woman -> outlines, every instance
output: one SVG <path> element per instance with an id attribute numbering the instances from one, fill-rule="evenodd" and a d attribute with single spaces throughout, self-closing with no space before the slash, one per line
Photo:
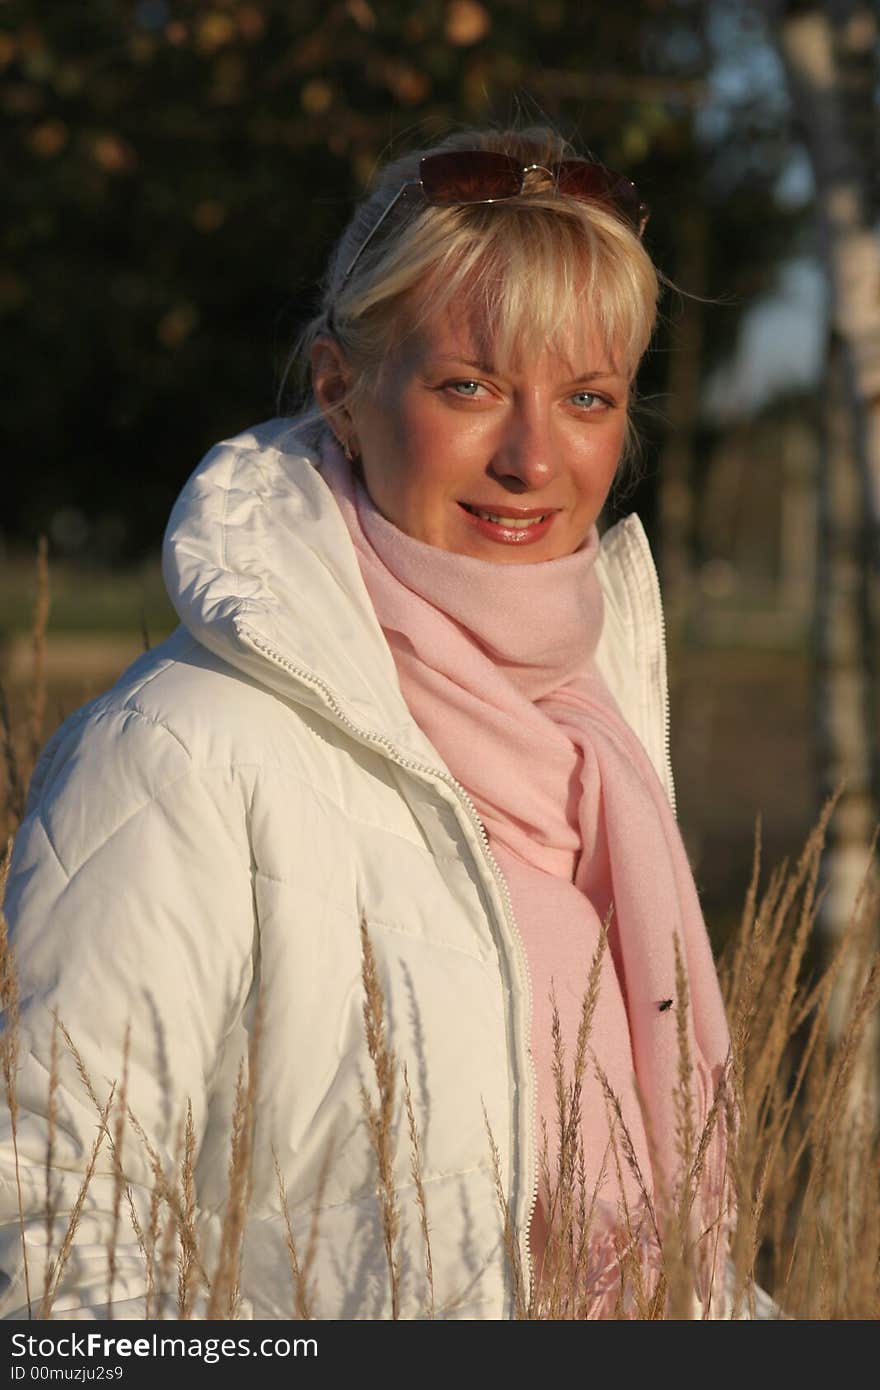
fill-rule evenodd
<path id="1" fill-rule="evenodd" d="M 300 1258 L 316 1220 L 311 1306 L 319 1317 L 510 1317 L 540 1286 L 540 1268 L 562 1220 L 554 1174 L 566 1166 L 591 1207 L 589 1253 L 579 1269 L 581 1316 L 613 1312 L 624 1268 L 657 1271 L 657 1241 L 698 1152 L 696 1297 L 712 1308 L 711 1274 L 722 1242 L 724 1167 L 721 1088 L 729 1041 L 706 932 L 672 810 L 662 621 L 655 572 L 635 516 L 599 540 L 596 523 L 626 447 L 633 376 L 653 330 L 658 278 L 640 238 L 647 212 L 630 182 L 574 155 L 551 130 L 459 134 L 433 151 L 391 164 L 344 234 L 329 265 L 321 310 L 303 338 L 314 398 L 299 419 L 278 419 L 215 447 L 185 486 L 167 530 L 163 567 L 182 626 L 54 735 L 35 775 L 6 893 L 22 991 L 17 1145 L 32 1301 L 43 1272 L 48 1137 L 57 1213 L 73 1206 L 96 1115 L 70 1047 L 53 1042 L 53 1013 L 66 1025 L 101 1103 L 115 1080 L 150 1147 L 128 1131 L 120 1159 L 100 1153 L 52 1314 L 100 1317 L 111 1284 L 115 1316 L 143 1316 L 152 1276 L 134 1227 L 147 1231 L 156 1164 L 175 1170 L 185 1107 L 191 1105 L 200 1266 L 209 1275 L 225 1257 L 222 1223 L 239 1059 L 258 1035 L 251 1183 L 237 1316 L 289 1317 L 294 1303 L 280 1181 Z M 387 1118 L 399 1237 L 383 1221 L 363 1092 L 373 1086 L 363 1032 L 364 948 L 376 966 L 390 1046 L 410 1085 L 432 1262 L 429 1282 L 399 1074 Z M 575 1064 L 585 991 L 593 1013 L 580 1067 L 579 1121 L 559 1150 L 555 1063 Z M 6 1199 L 6 1316 L 27 1312 L 17 1201 Z M 119 1214 L 123 1170 L 139 1222 Z M 497 1187 L 511 1217 L 507 1242 Z"/>

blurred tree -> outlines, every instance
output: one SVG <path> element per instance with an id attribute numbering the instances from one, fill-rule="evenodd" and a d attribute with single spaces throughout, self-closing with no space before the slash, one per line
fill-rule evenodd
<path id="1" fill-rule="evenodd" d="M 828 887 L 822 915 L 829 932 L 837 936 L 846 925 L 880 811 L 876 731 L 877 694 L 874 660 L 877 636 L 870 595 L 872 570 L 880 571 L 880 241 L 874 228 L 878 211 L 880 124 L 877 9 L 865 0 L 766 0 L 787 72 L 797 118 L 805 134 L 817 190 L 816 205 L 821 247 L 831 292 L 832 322 L 828 356 L 826 431 L 818 540 L 820 572 L 817 653 L 820 770 L 826 791 L 844 778 L 845 784 L 825 866 Z"/>
<path id="2" fill-rule="evenodd" d="M 840 340 L 854 419 L 856 446 L 863 473 L 864 494 L 880 565 L 880 240 L 876 232 L 880 162 L 880 105 L 878 101 L 878 15 L 876 5 L 865 0 L 767 0 L 788 74 L 796 115 L 805 135 L 817 189 L 817 209 L 823 253 L 831 289 L 834 331 Z"/>

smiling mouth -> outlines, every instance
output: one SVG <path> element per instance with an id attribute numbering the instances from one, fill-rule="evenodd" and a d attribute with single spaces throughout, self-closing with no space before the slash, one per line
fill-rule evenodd
<path id="1" fill-rule="evenodd" d="M 492 523 L 510 529 L 526 529 L 543 521 L 552 514 L 551 512 L 537 513 L 532 513 L 526 516 L 504 514 L 481 509 L 463 502 L 461 506 L 470 513 Z"/>

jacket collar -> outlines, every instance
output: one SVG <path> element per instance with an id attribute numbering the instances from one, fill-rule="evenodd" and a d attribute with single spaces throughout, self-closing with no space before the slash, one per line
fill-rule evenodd
<path id="1" fill-rule="evenodd" d="M 295 420 L 275 419 L 219 444 L 209 451 L 183 488 L 170 517 L 163 544 L 163 576 L 180 621 L 201 644 L 234 667 L 286 697 L 335 714 L 375 739 L 390 740 L 413 757 L 437 763 L 437 755 L 416 725 L 402 697 L 393 660 L 362 579 L 353 546 L 330 489 L 320 475 L 318 452 L 304 445 Z"/>
<path id="2" fill-rule="evenodd" d="M 300 421 L 276 418 L 213 447 L 191 475 L 172 510 L 163 545 L 163 575 L 179 620 L 201 644 L 237 669 L 283 696 L 335 716 L 375 741 L 388 742 L 416 761 L 442 766 L 442 759 L 413 720 L 401 693 L 394 662 L 362 578 L 353 545 L 333 495 L 321 475 L 319 452 L 305 442 Z M 665 704 L 665 657 L 656 576 L 640 521 L 632 515 L 604 535 L 597 570 L 605 596 L 607 616 L 596 659 L 623 713 L 645 743 L 659 771 L 665 753 L 654 711 Z"/>

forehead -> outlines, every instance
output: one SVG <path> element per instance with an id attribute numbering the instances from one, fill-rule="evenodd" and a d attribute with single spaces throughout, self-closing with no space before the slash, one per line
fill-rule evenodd
<path id="1" fill-rule="evenodd" d="M 408 306 L 398 347 L 399 359 L 417 365 L 444 358 L 521 374 L 538 361 L 570 380 L 594 373 L 624 375 L 623 369 L 612 347 L 605 342 L 599 327 L 582 305 L 574 303 L 557 327 L 552 340 L 539 339 L 527 332 L 506 332 L 494 322 L 490 311 L 469 295 L 460 291 L 444 303 L 436 304 L 426 295 Z"/>

